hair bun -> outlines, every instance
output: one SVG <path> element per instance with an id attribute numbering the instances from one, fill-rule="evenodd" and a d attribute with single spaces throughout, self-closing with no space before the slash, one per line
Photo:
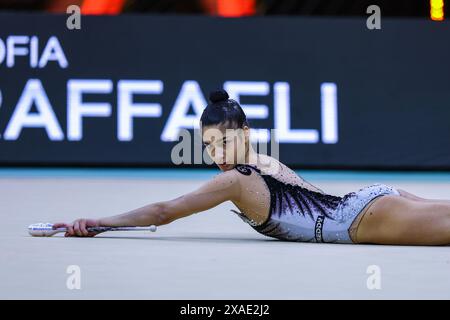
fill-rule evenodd
<path id="1" fill-rule="evenodd" d="M 221 101 L 225 101 L 229 99 L 229 97 L 228 93 L 224 90 L 215 90 L 217 91 L 212 91 L 209 96 L 209 100 L 213 103 L 219 102 Z"/>

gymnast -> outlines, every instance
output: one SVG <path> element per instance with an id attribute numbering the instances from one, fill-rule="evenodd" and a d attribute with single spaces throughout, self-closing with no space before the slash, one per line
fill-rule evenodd
<path id="1" fill-rule="evenodd" d="M 111 227 L 164 225 L 184 217 L 207 210 L 227 201 L 231 201 L 238 210 L 231 210 L 259 233 L 280 240 L 325 243 L 411 245 L 450 245 L 450 200 L 435 200 L 421 198 L 403 190 L 379 183 L 370 185 L 341 197 L 325 193 L 299 176 L 292 170 L 274 158 L 257 152 L 252 147 L 250 141 L 250 128 L 244 111 L 236 101 L 231 99 L 225 91 L 219 90 L 210 93 L 210 102 L 203 111 L 200 122 L 203 143 L 208 153 L 222 172 L 218 174 L 198 189 L 170 200 L 156 202 L 122 214 L 98 219 L 78 219 L 71 223 L 55 223 L 54 228 L 67 228 L 66 236 L 92 237 L 99 233 L 88 231 L 89 227 Z M 228 134 L 231 130 L 237 134 Z"/>

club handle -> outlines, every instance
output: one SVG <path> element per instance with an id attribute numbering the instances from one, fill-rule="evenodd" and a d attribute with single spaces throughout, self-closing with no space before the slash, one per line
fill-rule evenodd
<path id="1" fill-rule="evenodd" d="M 30 225 L 28 229 L 30 235 L 35 236 L 51 236 L 55 234 L 63 232 L 67 232 L 67 228 L 61 228 L 53 229 L 53 224 L 46 224 L 43 223 L 39 224 Z M 89 227 L 86 229 L 90 232 L 94 232 L 98 233 L 110 231 L 148 231 L 155 232 L 157 228 L 155 225 L 152 225 L 148 227 Z"/>

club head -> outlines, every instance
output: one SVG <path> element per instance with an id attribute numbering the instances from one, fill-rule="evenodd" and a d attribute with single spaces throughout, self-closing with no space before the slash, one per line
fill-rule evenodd
<path id="1" fill-rule="evenodd" d="M 54 230 L 53 228 L 53 224 L 49 223 L 36 223 L 38 224 L 33 224 L 28 227 L 28 231 L 31 236 L 38 237 L 49 237 L 59 232 L 58 230 Z"/>

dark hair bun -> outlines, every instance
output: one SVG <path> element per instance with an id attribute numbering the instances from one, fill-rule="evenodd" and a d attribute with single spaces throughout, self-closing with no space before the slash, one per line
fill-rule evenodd
<path id="1" fill-rule="evenodd" d="M 209 96 L 209 100 L 213 103 L 219 102 L 221 101 L 225 101 L 229 99 L 229 96 L 227 92 L 223 90 L 215 90 L 217 91 L 212 91 Z"/>

